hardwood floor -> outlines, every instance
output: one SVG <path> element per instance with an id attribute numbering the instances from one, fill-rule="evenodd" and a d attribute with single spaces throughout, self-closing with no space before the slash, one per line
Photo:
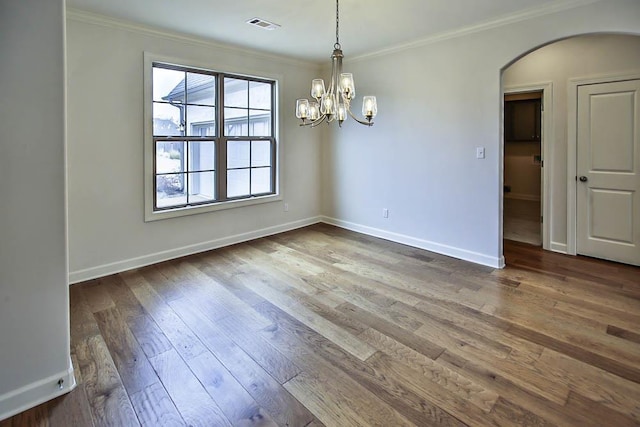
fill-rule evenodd
<path id="1" fill-rule="evenodd" d="M 431 426 L 495 425 L 640 426 L 640 268 L 596 260 L 555 254 L 522 243 L 506 242 L 507 269 L 491 269 L 321 224 L 303 229 L 80 284 L 71 287 L 72 356 L 79 385 L 72 393 L 0 423 L 0 427 L 17 426 L 177 426 Z"/>

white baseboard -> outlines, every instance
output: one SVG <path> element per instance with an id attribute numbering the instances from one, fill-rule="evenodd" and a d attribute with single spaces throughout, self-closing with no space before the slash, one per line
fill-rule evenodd
<path id="1" fill-rule="evenodd" d="M 568 249 L 567 244 L 559 243 L 555 242 L 551 242 L 550 250 L 554 252 L 556 252 L 566 254 L 568 253 Z"/>
<path id="2" fill-rule="evenodd" d="M 69 359 L 69 366 L 67 370 L 50 377 L 35 382 L 22 387 L 18 389 L 4 394 L 0 396 L 0 420 L 6 419 L 71 391 L 76 387 L 73 366 Z M 58 387 L 59 380 L 63 380 L 62 387 Z"/>
<path id="3" fill-rule="evenodd" d="M 105 276 L 181 257 L 211 250 L 260 238 L 300 228 L 321 222 L 321 217 L 312 217 L 309 218 L 249 232 L 221 238 L 188 246 L 150 254 L 135 258 L 102 265 L 82 270 L 73 271 L 69 275 L 69 283 L 72 284 Z"/>
<path id="4" fill-rule="evenodd" d="M 509 199 L 521 200 L 530 201 L 539 201 L 541 200 L 540 195 L 534 195 L 519 193 L 510 193 L 510 192 L 504 194 L 504 198 Z"/>
<path id="5" fill-rule="evenodd" d="M 496 268 L 504 268 L 505 264 L 504 257 L 494 257 L 466 250 L 413 237 L 383 230 L 324 216 L 321 218 L 322 222 L 349 230 L 358 232 L 372 236 L 418 248 L 467 261 Z"/>

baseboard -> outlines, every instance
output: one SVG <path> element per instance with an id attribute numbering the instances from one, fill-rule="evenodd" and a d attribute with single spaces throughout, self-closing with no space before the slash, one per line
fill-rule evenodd
<path id="1" fill-rule="evenodd" d="M 32 383 L 0 396 L 0 421 L 8 418 L 67 393 L 73 390 L 76 386 L 73 367 L 70 359 L 69 366 L 67 370 L 53 376 Z M 60 380 L 63 380 L 61 388 L 58 384 Z"/>
<path id="2" fill-rule="evenodd" d="M 342 228 L 391 241 L 426 250 L 459 259 L 496 268 L 504 268 L 505 264 L 504 257 L 493 257 L 463 249 L 437 243 L 409 236 L 349 222 L 323 216 L 321 218 L 322 222 Z"/>
<path id="3" fill-rule="evenodd" d="M 312 217 L 309 218 L 249 232 L 221 238 L 209 241 L 151 254 L 135 258 L 102 265 L 86 269 L 76 271 L 69 273 L 69 283 L 72 284 L 105 276 L 181 257 L 211 250 L 256 239 L 300 228 L 321 222 L 321 217 Z"/>
<path id="4" fill-rule="evenodd" d="M 540 195 L 534 195 L 518 193 L 513 193 L 509 192 L 504 194 L 504 198 L 509 199 L 521 200 L 530 201 L 539 201 L 541 200 Z"/>
<path id="5" fill-rule="evenodd" d="M 551 242 L 550 249 L 551 251 L 566 254 L 568 253 L 568 249 L 567 244 L 559 243 L 555 242 Z"/>

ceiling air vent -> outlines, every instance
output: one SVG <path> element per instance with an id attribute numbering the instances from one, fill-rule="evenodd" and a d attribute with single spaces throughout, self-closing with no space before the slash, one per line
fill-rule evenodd
<path id="1" fill-rule="evenodd" d="M 280 25 L 255 17 L 245 22 L 249 23 L 247 24 L 253 25 L 266 30 L 272 30 L 276 29 L 280 27 Z"/>

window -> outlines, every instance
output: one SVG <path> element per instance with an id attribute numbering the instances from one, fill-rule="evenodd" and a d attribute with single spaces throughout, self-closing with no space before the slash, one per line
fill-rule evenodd
<path id="1" fill-rule="evenodd" d="M 275 81 L 266 79 L 236 75 L 148 60 L 151 70 L 151 85 L 147 98 L 152 124 L 150 142 L 151 168 L 146 167 L 147 183 L 151 176 L 152 184 L 147 186 L 147 192 L 152 191 L 152 197 L 147 197 L 147 204 L 151 201 L 151 209 L 147 206 L 147 219 L 152 219 L 149 214 L 177 211 L 193 210 L 198 207 L 220 205 L 230 202 L 263 197 L 277 194 L 275 119 Z"/>

